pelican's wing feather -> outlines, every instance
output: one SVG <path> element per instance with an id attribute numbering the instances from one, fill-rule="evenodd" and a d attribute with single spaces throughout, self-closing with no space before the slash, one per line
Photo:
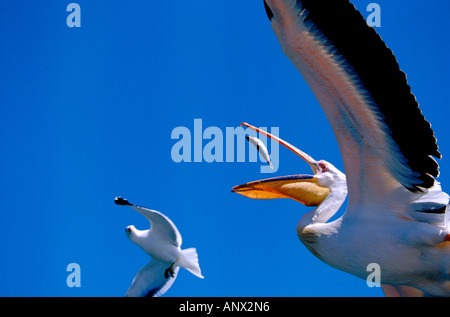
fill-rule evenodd
<path id="1" fill-rule="evenodd" d="M 432 157 L 441 158 L 431 126 L 422 114 L 407 82 L 406 75 L 400 69 L 395 57 L 373 28 L 369 27 L 363 17 L 348 0 L 265 0 L 266 11 L 283 50 L 303 76 L 317 98 L 329 120 L 338 142 L 343 159 L 349 190 L 349 199 L 354 202 L 363 201 L 378 201 L 387 194 L 403 188 L 415 193 L 425 192 L 435 186 L 435 178 L 439 175 L 437 161 Z"/>

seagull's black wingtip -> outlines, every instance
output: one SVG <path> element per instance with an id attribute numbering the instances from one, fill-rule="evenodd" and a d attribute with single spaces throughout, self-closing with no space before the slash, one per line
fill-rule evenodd
<path id="1" fill-rule="evenodd" d="M 120 205 L 133 205 L 127 201 L 129 200 L 123 199 L 124 198 L 117 196 L 119 197 L 115 197 L 115 201 L 114 199 L 115 204 Z"/>

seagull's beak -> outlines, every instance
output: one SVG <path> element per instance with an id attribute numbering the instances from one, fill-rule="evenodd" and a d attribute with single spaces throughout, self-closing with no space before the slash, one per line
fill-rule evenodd
<path id="1" fill-rule="evenodd" d="M 234 192 L 250 198 L 261 199 L 290 198 L 300 202 L 307 206 L 317 206 L 327 197 L 331 190 L 329 188 L 321 186 L 315 176 L 307 175 L 294 175 L 290 176 L 279 177 L 256 181 L 233 187 L 232 192 Z M 314 174 L 317 173 L 316 162 L 312 157 L 285 141 L 265 131 L 259 129 L 246 123 L 241 124 L 276 141 L 289 149 L 298 155 L 309 164 Z"/>

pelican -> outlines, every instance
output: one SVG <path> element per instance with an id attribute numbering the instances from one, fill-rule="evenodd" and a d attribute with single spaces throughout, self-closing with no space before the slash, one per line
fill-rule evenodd
<path id="1" fill-rule="evenodd" d="M 450 263 L 449 196 L 443 191 L 438 181 L 439 169 L 436 159 L 441 158 L 433 131 L 419 109 L 418 104 L 393 54 L 373 28 L 369 27 L 363 17 L 348 0 L 264 0 L 265 10 L 283 51 L 296 67 L 312 90 L 325 113 L 336 137 L 343 161 L 345 174 L 327 161 L 315 159 L 288 143 L 248 124 L 244 125 L 277 141 L 297 154 L 310 165 L 314 175 L 297 175 L 261 180 L 234 187 L 232 191 L 256 199 L 290 198 L 315 208 L 301 218 L 297 226 L 299 240 L 315 255 L 328 265 L 367 280 L 369 264 L 376 263 L 380 269 L 381 286 L 386 296 L 450 296 Z M 337 220 L 329 221 L 347 198 L 347 209 Z"/>

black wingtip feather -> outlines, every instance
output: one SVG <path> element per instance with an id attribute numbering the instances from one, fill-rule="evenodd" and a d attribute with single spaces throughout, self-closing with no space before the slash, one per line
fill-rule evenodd
<path id="1" fill-rule="evenodd" d="M 271 21 L 274 15 L 272 11 L 268 5 L 267 4 L 265 0 L 264 1 L 264 5 L 266 13 L 269 19 L 269 21 Z"/>
<path id="2" fill-rule="evenodd" d="M 419 174 L 414 182 L 402 185 L 412 191 L 422 191 L 422 188 L 431 188 L 435 182 L 434 177 L 439 176 L 438 165 L 432 156 L 441 159 L 441 154 L 438 149 L 437 142 L 430 124 L 423 115 L 407 81 L 406 75 L 400 68 L 394 55 L 374 29 L 368 26 L 364 18 L 348 0 L 321 1 L 315 0 L 297 0 L 297 4 L 308 10 L 307 20 L 311 20 L 345 58 L 354 69 L 379 109 L 394 141 L 398 146 L 410 168 Z"/>
<path id="3" fill-rule="evenodd" d="M 127 201 L 129 200 L 124 199 L 121 197 L 115 197 L 115 201 L 114 199 L 115 204 L 120 205 L 133 205 Z"/>

